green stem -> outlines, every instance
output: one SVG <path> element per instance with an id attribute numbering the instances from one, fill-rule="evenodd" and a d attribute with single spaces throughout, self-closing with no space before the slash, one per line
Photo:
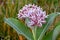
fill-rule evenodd
<path id="1" fill-rule="evenodd" d="M 38 28 L 34 27 L 36 28 L 32 29 L 33 36 L 34 40 L 36 40 L 36 29 Z"/>

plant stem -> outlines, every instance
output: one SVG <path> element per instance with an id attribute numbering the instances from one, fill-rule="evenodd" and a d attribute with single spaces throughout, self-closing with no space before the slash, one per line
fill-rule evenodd
<path id="1" fill-rule="evenodd" d="M 36 40 L 36 31 L 37 27 L 36 27 L 33 29 L 32 30 L 34 40 Z"/>

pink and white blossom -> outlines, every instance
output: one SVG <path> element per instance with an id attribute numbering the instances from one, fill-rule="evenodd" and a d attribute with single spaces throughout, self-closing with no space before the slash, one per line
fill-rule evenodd
<path id="1" fill-rule="evenodd" d="M 39 7 L 41 6 L 37 7 L 39 6 L 32 4 L 34 5 L 31 4 L 27 4 L 29 5 L 25 5 L 21 10 L 19 10 L 18 18 L 20 19 L 24 19 L 28 18 L 29 20 L 26 24 L 29 26 L 37 26 L 41 27 L 42 25 L 42 24 L 46 23 L 45 18 L 47 18 L 46 12 L 42 10 L 43 9 Z"/>

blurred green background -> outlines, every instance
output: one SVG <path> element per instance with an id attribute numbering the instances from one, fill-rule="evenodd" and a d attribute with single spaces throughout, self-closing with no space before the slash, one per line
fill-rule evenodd
<path id="1" fill-rule="evenodd" d="M 21 9 L 24 5 L 29 4 L 35 4 L 41 7 L 41 9 L 42 7 L 44 11 L 45 10 L 47 14 L 49 14 L 53 12 L 60 12 L 60 0 L 0 0 L 0 39 L 5 40 L 26 40 L 26 38 L 24 38 L 21 34 L 21 36 L 17 34 L 17 33 L 13 28 L 9 27 L 10 26 L 4 23 L 4 17 L 8 18 L 11 17 L 17 18 L 17 16 L 19 9 Z M 58 22 L 59 19 L 60 21 L 60 17 L 56 18 L 56 19 L 53 26 L 54 26 L 56 22 Z M 60 38 L 57 39 L 60 40 Z"/>

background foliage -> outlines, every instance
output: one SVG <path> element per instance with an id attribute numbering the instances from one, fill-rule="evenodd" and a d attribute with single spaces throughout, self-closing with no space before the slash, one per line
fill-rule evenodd
<path id="1" fill-rule="evenodd" d="M 60 4 L 60 0 L 0 0 L 0 37 L 1 37 L 1 39 L 5 39 L 5 40 L 25 40 L 25 38 L 23 38 L 22 34 L 20 37 L 16 32 L 15 30 L 8 26 L 10 26 L 4 23 L 3 19 L 5 16 L 7 19 L 8 17 L 14 17 L 14 18 L 17 18 L 17 14 L 19 9 L 21 9 L 25 4 L 29 4 L 30 3 L 30 4 L 37 4 L 38 6 L 41 6 L 43 8 L 43 10 L 46 10 L 47 14 L 53 13 L 52 12 L 60 12 L 60 5 L 59 4 Z M 55 22 L 52 24 L 51 28 L 49 30 L 53 29 L 54 26 L 55 26 L 55 23 L 57 23 L 60 19 L 59 15 L 58 18 L 55 19 Z M 59 40 L 59 38 L 58 39 Z M 22 39 L 23 38 L 23 39 Z"/>

